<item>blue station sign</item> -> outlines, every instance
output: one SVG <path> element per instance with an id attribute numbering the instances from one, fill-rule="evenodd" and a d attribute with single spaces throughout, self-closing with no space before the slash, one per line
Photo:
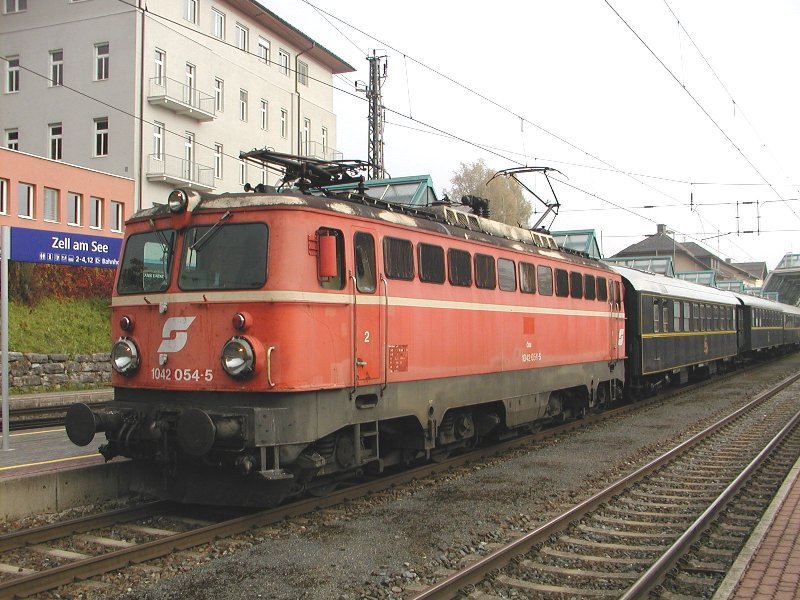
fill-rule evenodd
<path id="1" fill-rule="evenodd" d="M 11 261 L 32 262 L 113 268 L 118 267 L 122 239 L 62 232 L 57 232 L 11 227 L 11 248 L 10 257 Z"/>

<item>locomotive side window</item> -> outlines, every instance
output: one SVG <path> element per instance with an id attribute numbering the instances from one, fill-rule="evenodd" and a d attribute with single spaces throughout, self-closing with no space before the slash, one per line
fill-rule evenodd
<path id="1" fill-rule="evenodd" d="M 583 274 L 576 272 L 570 272 L 570 294 L 572 298 L 581 299 L 583 296 Z"/>
<path id="2" fill-rule="evenodd" d="M 520 291 L 524 293 L 535 293 L 536 289 L 536 270 L 534 264 L 523 262 L 519 262 L 519 279 Z"/>
<path id="3" fill-rule="evenodd" d="M 178 281 L 179 287 L 184 290 L 237 289 L 253 289 L 262 287 L 266 281 L 267 269 L 268 229 L 265 223 L 249 223 L 220 225 L 219 221 L 215 225 L 194 227 L 187 229 L 184 240 L 183 255 Z"/>
<path id="4" fill-rule="evenodd" d="M 408 240 L 389 237 L 383 238 L 384 267 L 387 277 L 392 279 L 411 280 L 414 278 L 414 264 L 412 243 Z"/>
<path id="5" fill-rule="evenodd" d="M 660 329 L 659 323 L 660 321 L 660 304 L 658 300 L 654 298 L 653 303 L 653 332 L 658 333 Z"/>
<path id="6" fill-rule="evenodd" d="M 677 332 L 681 332 L 681 303 L 676 300 L 673 303 L 673 331 Z"/>
<path id="7" fill-rule="evenodd" d="M 475 283 L 478 288 L 487 289 L 495 289 L 496 285 L 496 268 L 494 258 L 491 256 L 480 254 L 474 255 L 475 277 Z"/>
<path id="8" fill-rule="evenodd" d="M 604 302 L 608 300 L 607 281 L 605 277 L 597 277 L 596 281 L 597 285 L 597 299 Z"/>
<path id="9" fill-rule="evenodd" d="M 616 310 L 621 310 L 622 299 L 622 295 L 621 286 L 619 281 L 613 281 L 613 297 Z"/>
<path id="10" fill-rule="evenodd" d="M 584 297 L 588 300 L 594 300 L 596 297 L 596 291 L 595 276 L 586 274 L 584 277 Z"/>
<path id="11" fill-rule="evenodd" d="M 557 297 L 565 297 L 569 296 L 569 275 L 567 271 L 562 269 L 555 269 L 555 292 Z"/>
<path id="12" fill-rule="evenodd" d="M 418 255 L 419 278 L 423 282 L 443 284 L 445 280 L 445 268 L 444 251 L 442 247 L 423 243 L 417 245 Z"/>
<path id="13" fill-rule="evenodd" d="M 123 294 L 141 293 L 147 291 L 162 291 L 168 288 L 174 250 L 175 230 L 160 230 L 131 235 L 126 242 L 122 261 L 117 289 L 118 293 Z"/>
<path id="14" fill-rule="evenodd" d="M 468 252 L 454 249 L 449 249 L 447 253 L 448 261 L 448 276 L 450 284 L 455 286 L 468 287 L 472 286 L 472 263 L 471 256 Z"/>
<path id="15" fill-rule="evenodd" d="M 537 268 L 537 280 L 539 292 L 540 294 L 549 296 L 553 295 L 553 279 L 552 270 L 550 267 L 539 265 Z"/>
<path id="16" fill-rule="evenodd" d="M 691 331 L 691 305 L 687 302 L 683 302 L 684 324 L 684 331 L 688 332 Z"/>
<path id="17" fill-rule="evenodd" d="M 357 232 L 354 237 L 355 266 L 356 274 L 356 286 L 359 292 L 366 293 L 372 293 L 376 290 L 375 247 L 374 239 L 371 234 L 363 232 Z"/>
<path id="18" fill-rule="evenodd" d="M 336 257 L 336 275 L 332 277 L 319 277 L 319 282 L 321 287 L 326 289 L 339 290 L 343 289 L 345 284 L 344 271 L 344 238 L 343 234 L 340 230 L 323 227 L 317 230 L 317 237 L 330 236 L 334 237 L 335 241 Z"/>
<path id="19" fill-rule="evenodd" d="M 511 292 L 516 291 L 516 275 L 514 262 L 507 259 L 499 258 L 497 262 L 497 266 L 499 286 L 501 290 Z"/>

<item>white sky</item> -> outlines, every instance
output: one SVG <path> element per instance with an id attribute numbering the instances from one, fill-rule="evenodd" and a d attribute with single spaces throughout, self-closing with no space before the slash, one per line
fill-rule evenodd
<path id="1" fill-rule="evenodd" d="M 388 56 L 388 78 L 382 90 L 386 114 L 385 163 L 391 176 L 431 173 L 438 193 L 447 187 L 458 164 L 483 158 L 495 170 L 526 164 L 554 166 L 568 176 L 568 183 L 598 196 L 593 197 L 556 182 L 561 211 L 551 228 L 555 230 L 594 228 L 602 238 L 603 252 L 608 256 L 652 233 L 659 222 L 678 232 L 677 241 L 702 241 L 721 256 L 736 261 L 764 260 L 772 270 L 786 252 L 800 252 L 800 201 L 800 165 L 797 61 L 800 54 L 800 2 L 785 0 L 755 3 L 731 0 L 608 0 L 730 137 L 732 144 L 603 0 L 458 2 L 454 0 L 386 2 L 310 0 L 313 4 L 383 41 L 376 42 L 330 17 L 325 17 L 303 0 L 261 0 L 269 8 L 357 68 L 347 81 L 368 80 L 367 50 L 378 49 Z M 337 146 L 346 158 L 367 158 L 367 103 L 336 91 Z M 432 73 L 410 58 L 432 67 L 527 119 L 522 127 L 520 119 Z M 494 147 L 500 156 L 454 139 L 413 130 L 426 128 L 425 123 L 477 144 Z M 724 90 L 669 10 L 673 10 L 728 90 Z M 533 123 L 572 143 L 578 150 L 536 128 Z M 761 184 L 744 186 L 703 185 L 699 182 Z M 352 86 L 336 76 L 335 86 L 351 92 Z M 613 209 L 606 200 L 642 215 Z M 761 235 L 735 233 L 761 228 Z M 619 171 L 675 180 L 625 175 Z M 697 209 L 688 208 L 692 191 Z"/>

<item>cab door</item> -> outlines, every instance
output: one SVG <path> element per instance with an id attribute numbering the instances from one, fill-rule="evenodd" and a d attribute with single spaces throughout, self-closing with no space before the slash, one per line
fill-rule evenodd
<path id="1" fill-rule="evenodd" d="M 352 275 L 353 298 L 354 372 L 354 386 L 380 383 L 383 373 L 381 360 L 383 343 L 380 317 L 384 299 L 379 288 L 376 259 L 376 245 L 374 233 L 368 230 L 359 230 L 354 233 L 353 243 L 354 255 L 354 271 Z"/>

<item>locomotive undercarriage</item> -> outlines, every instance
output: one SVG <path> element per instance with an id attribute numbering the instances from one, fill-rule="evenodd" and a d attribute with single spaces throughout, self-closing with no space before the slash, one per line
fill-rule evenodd
<path id="1" fill-rule="evenodd" d="M 489 438 L 501 438 L 554 421 L 580 416 L 590 409 L 610 402 L 619 397 L 624 370 L 622 363 L 604 363 L 392 384 L 381 394 L 380 386 L 361 386 L 354 397 L 349 389 L 279 394 L 235 394 L 116 389 L 116 399 L 103 413 L 93 414 L 88 407 L 70 409 L 67 420 L 68 435 L 79 445 L 89 444 L 96 431 L 105 431 L 107 441 L 99 448 L 104 457 L 124 456 L 134 459 L 133 486 L 135 490 L 185 502 L 263 506 L 274 504 L 289 496 L 309 492 L 321 493 L 345 478 L 426 459 L 438 460 Z"/>

